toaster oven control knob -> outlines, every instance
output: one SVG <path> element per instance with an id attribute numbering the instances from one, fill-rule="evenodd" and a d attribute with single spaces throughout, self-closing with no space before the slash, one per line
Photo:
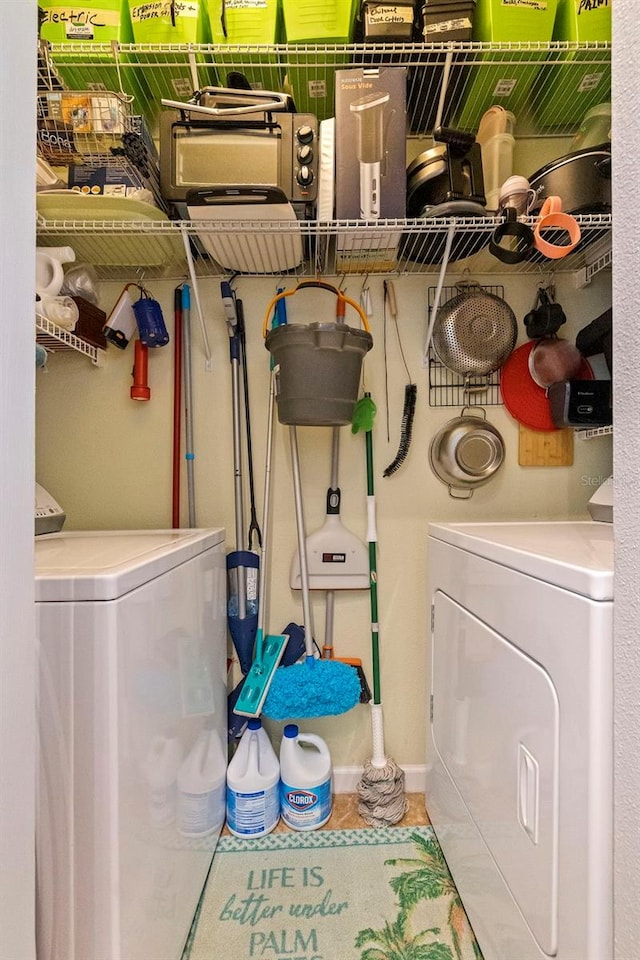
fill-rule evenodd
<path id="1" fill-rule="evenodd" d="M 307 187 L 313 182 L 314 176 L 312 171 L 308 165 L 302 165 L 299 170 L 296 178 L 299 185 L 303 187 Z"/>
<path id="2" fill-rule="evenodd" d="M 304 164 L 308 164 L 312 161 L 313 157 L 313 152 L 312 148 L 308 145 L 302 145 L 297 151 L 297 158 L 300 163 Z"/>
<path id="3" fill-rule="evenodd" d="M 314 133 L 313 129 L 310 125 L 306 124 L 298 128 L 296 135 L 298 142 L 302 144 L 308 144 L 312 142 L 314 138 Z"/>

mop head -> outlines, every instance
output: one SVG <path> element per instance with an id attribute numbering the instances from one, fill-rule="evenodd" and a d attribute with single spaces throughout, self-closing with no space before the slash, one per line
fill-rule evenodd
<path id="1" fill-rule="evenodd" d="M 391 758 L 386 758 L 385 766 L 376 768 L 369 759 L 365 763 L 362 777 L 357 786 L 357 792 L 360 800 L 358 809 L 365 822 L 374 827 L 384 827 L 396 824 L 403 818 L 408 808 L 408 802 L 405 795 L 405 771 Z"/>
<path id="2" fill-rule="evenodd" d="M 335 715 L 345 713 L 359 703 L 361 687 L 356 668 L 336 660 L 307 658 L 302 662 L 286 667 L 279 667 L 275 672 L 262 711 L 263 715 L 274 720 L 282 720 Z"/>

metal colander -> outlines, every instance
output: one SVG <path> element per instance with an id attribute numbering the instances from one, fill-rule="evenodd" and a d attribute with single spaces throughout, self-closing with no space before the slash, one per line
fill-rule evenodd
<path id="1" fill-rule="evenodd" d="M 451 298 L 438 309 L 432 335 L 432 344 L 438 360 L 448 368 L 463 377 L 476 376 L 486 376 L 501 367 L 515 346 L 517 335 L 517 321 L 511 308 L 502 298 L 478 288 L 471 291 L 465 291 Z"/>

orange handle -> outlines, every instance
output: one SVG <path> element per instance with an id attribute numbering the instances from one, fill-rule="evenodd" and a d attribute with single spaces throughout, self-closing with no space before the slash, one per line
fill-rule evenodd
<path id="1" fill-rule="evenodd" d="M 366 315 L 358 303 L 354 300 L 345 295 L 342 291 L 330 284 L 323 281 L 308 280 L 300 283 L 294 288 L 280 292 L 271 300 L 266 309 L 263 324 L 263 338 L 267 335 L 269 323 L 275 304 L 283 298 L 294 295 L 299 290 L 312 287 L 327 290 L 335 294 L 338 299 L 336 314 L 339 317 L 344 315 L 344 305 L 347 304 L 356 310 L 361 320 L 363 328 L 366 332 L 370 333 L 370 327 Z"/>
<path id="2" fill-rule="evenodd" d="M 562 202 L 559 196 L 549 196 L 544 202 L 537 221 L 534 227 L 534 245 L 544 256 L 550 259 L 560 259 L 572 252 L 578 244 L 581 238 L 581 233 L 579 225 L 574 217 L 569 214 L 562 212 Z M 560 245 L 548 242 L 540 235 L 542 231 L 551 228 L 558 228 L 567 232 L 569 236 L 569 243 Z"/>

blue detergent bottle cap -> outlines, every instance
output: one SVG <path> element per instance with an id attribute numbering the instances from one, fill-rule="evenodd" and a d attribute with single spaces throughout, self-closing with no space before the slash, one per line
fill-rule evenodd
<path id="1" fill-rule="evenodd" d="M 284 737 L 291 738 L 295 738 L 298 736 L 299 730 L 298 726 L 295 724 L 287 724 L 284 729 L 283 733 Z"/>
<path id="2" fill-rule="evenodd" d="M 256 730 L 261 728 L 262 726 L 261 720 L 258 718 L 251 718 L 248 722 L 248 728 L 251 730 Z"/>

